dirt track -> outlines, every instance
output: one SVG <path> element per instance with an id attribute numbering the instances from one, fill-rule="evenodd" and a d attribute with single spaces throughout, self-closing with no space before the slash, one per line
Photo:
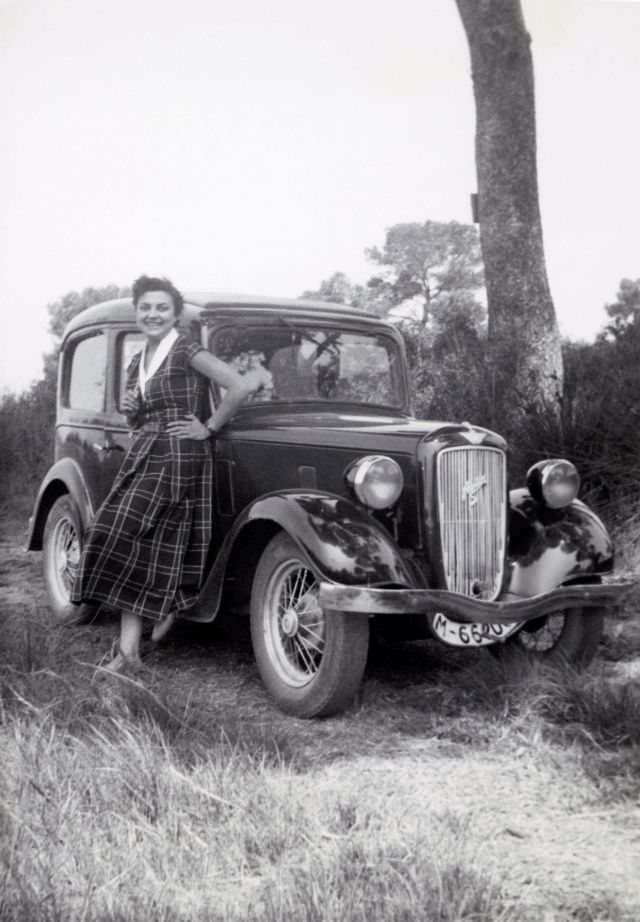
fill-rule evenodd
<path id="1" fill-rule="evenodd" d="M 467 831 L 467 844 L 478 852 L 487 871 L 501 881 L 507 897 L 539 909 L 539 920 L 637 920 L 640 916 L 640 830 L 638 805 L 617 797 L 584 770 L 584 755 L 579 746 L 566 747 L 543 737 L 539 727 L 507 716 L 501 726 L 485 718 L 483 701 L 474 702 L 467 689 L 457 696 L 455 678 L 465 655 L 428 645 L 396 645 L 372 657 L 359 703 L 348 713 L 330 721 L 303 722 L 279 714 L 264 692 L 254 664 L 246 625 L 236 634 L 179 624 L 164 647 L 147 655 L 150 686 L 162 690 L 164 698 L 178 711 L 191 704 L 210 716 L 211 732 L 231 734 L 250 728 L 254 738 L 275 740 L 279 751 L 320 792 L 329 787 L 356 797 L 365 784 L 381 810 L 396 810 L 399 820 L 429 823 L 433 816 L 452 815 Z M 14 524 L 0 540 L 0 584 L 5 652 L 16 668 L 57 668 L 59 663 L 92 681 L 97 663 L 108 654 L 117 629 L 112 619 L 102 614 L 91 624 L 73 628 L 50 628 L 39 554 L 24 554 L 18 527 Z M 615 681 L 631 677 L 638 661 L 607 666 Z"/>

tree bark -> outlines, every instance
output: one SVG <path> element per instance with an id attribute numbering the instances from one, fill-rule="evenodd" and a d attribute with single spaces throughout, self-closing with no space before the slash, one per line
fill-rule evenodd
<path id="1" fill-rule="evenodd" d="M 562 355 L 558 328 L 546 271 L 537 184 L 534 75 L 530 43 L 519 0 L 456 0 L 469 45 L 476 112 L 476 157 L 480 234 L 485 268 L 489 321 L 489 340 L 498 391 L 496 411 L 507 418 L 524 410 L 532 413 L 543 406 L 558 408 L 562 382 Z"/>

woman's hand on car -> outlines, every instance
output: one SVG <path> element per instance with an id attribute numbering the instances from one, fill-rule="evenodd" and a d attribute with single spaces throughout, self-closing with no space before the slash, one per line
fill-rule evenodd
<path id="1" fill-rule="evenodd" d="M 259 366 L 246 372 L 242 377 L 244 382 L 250 386 L 252 394 L 262 400 L 267 400 L 271 399 L 273 392 L 273 377 L 270 371 L 263 366 Z"/>
<path id="2" fill-rule="evenodd" d="M 203 440 L 209 438 L 212 434 L 210 429 L 205 425 L 193 414 L 189 414 L 185 419 L 173 421 L 167 424 L 166 430 L 169 434 L 181 439 Z"/>

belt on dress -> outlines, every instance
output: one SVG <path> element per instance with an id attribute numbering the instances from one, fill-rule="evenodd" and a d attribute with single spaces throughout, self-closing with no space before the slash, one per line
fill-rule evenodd
<path id="1" fill-rule="evenodd" d="M 165 427 L 162 423 L 155 421 L 150 421 L 144 423 L 135 429 L 133 430 L 133 434 L 143 433 L 158 434 L 166 431 Z"/>

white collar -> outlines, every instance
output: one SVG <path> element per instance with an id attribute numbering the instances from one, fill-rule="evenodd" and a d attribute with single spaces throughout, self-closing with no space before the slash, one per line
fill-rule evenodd
<path id="1" fill-rule="evenodd" d="M 146 341 L 140 356 L 138 381 L 141 392 L 144 392 L 147 381 L 155 374 L 166 357 L 179 335 L 177 330 L 173 328 L 163 338 L 158 345 L 151 359 L 148 367 L 145 372 Z"/>

